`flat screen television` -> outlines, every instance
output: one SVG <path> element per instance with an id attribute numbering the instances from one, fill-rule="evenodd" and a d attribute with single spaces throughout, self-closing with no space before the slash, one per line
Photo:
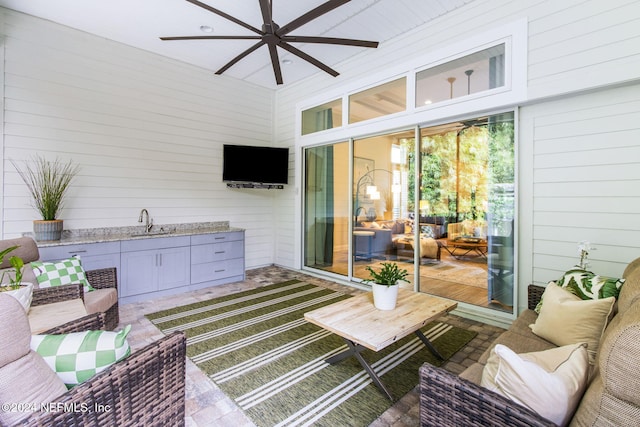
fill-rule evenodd
<path id="1" fill-rule="evenodd" d="M 235 182 L 269 184 L 288 184 L 288 179 L 289 157 L 288 148 L 234 145 L 223 145 L 223 182 Z"/>

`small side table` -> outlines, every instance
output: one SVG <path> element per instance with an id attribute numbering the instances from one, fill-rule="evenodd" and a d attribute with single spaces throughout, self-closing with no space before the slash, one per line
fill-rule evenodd
<path id="1" fill-rule="evenodd" d="M 353 232 L 354 242 L 354 260 L 366 260 L 371 261 L 372 257 L 373 237 L 375 236 L 375 232 L 371 231 L 362 231 L 358 230 Z M 358 241 L 363 241 L 361 240 L 366 240 L 366 251 L 359 250 L 360 245 L 358 245 Z"/>

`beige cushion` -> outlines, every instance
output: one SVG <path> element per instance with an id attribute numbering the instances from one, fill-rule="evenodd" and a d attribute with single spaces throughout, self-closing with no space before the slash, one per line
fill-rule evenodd
<path id="1" fill-rule="evenodd" d="M 103 312 L 105 312 L 115 304 L 118 298 L 117 289 L 113 288 L 106 288 L 102 289 L 98 289 L 84 294 L 84 301 L 86 310 L 88 314 Z"/>
<path id="2" fill-rule="evenodd" d="M 640 300 L 626 311 L 616 316 L 606 330 L 602 340 L 600 356 L 598 360 L 599 375 L 593 381 L 586 392 L 572 423 L 581 426 L 604 425 L 619 426 L 638 425 L 640 418 L 640 370 L 637 362 L 640 358 Z"/>
<path id="3" fill-rule="evenodd" d="M 40 403 L 52 401 L 66 392 L 67 388 L 64 384 L 37 353 L 31 351 L 21 358 L 0 368 L 0 403 L 26 403 L 39 405 Z M 11 425 L 31 414 L 29 410 L 17 412 L 10 412 L 0 411 L 0 421 L 4 424 Z"/>
<path id="4" fill-rule="evenodd" d="M 0 327 L 0 341 L 2 350 L 0 352 L 0 367 L 12 362 L 28 354 L 30 350 L 30 346 L 31 334 L 29 324 L 24 310 L 20 304 L 13 298 L 7 295 L 0 293 L 0 324 L 5 327 Z"/>
<path id="5" fill-rule="evenodd" d="M 31 335 L 27 318 L 23 308 L 16 300 L 9 296 L 0 294 L 0 324 L 5 325 L 0 330 L 0 340 L 2 347 L 0 354 L 0 403 L 32 403 L 37 404 L 50 401 L 66 392 L 66 388 L 62 382 L 46 364 L 42 358 L 30 350 Z M 0 411 L 0 424 L 12 425 L 18 421 L 30 415 L 30 411 L 20 412 L 12 412 Z"/>
<path id="6" fill-rule="evenodd" d="M 636 268 L 629 271 L 625 277 L 625 284 L 622 288 L 618 300 L 618 312 L 624 312 L 635 302 L 640 300 L 640 268 Z"/>
<path id="7" fill-rule="evenodd" d="M 584 392 L 588 379 L 588 355 L 584 344 L 576 344 L 535 353 L 517 354 L 504 345 L 496 345 L 483 371 L 481 385 L 486 388 L 504 396 L 532 410 L 560 426 L 566 425 L 571 418 Z"/>
<path id="8" fill-rule="evenodd" d="M 31 306 L 28 317 L 30 326 L 33 334 L 41 333 L 55 327 L 85 316 L 88 314 L 82 299 L 77 299 L 67 300 L 59 302 L 35 306 Z"/>
<path id="9" fill-rule="evenodd" d="M 521 353 L 546 350 L 557 347 L 557 346 L 544 339 L 541 338 L 530 332 L 527 336 L 508 330 L 500 335 L 481 356 L 478 361 L 478 362 L 485 365 L 487 361 L 493 346 L 500 344 L 505 345 L 517 353 Z"/>
<path id="10" fill-rule="evenodd" d="M 459 376 L 464 379 L 472 382 L 475 384 L 480 385 L 483 371 L 484 365 L 476 362 L 464 370 Z"/>
<path id="11" fill-rule="evenodd" d="M 594 363 L 602 334 L 607 324 L 608 318 L 615 302 L 615 297 L 593 300 L 583 300 L 566 290 L 555 285 L 547 286 L 543 295 L 544 301 L 540 314 L 535 323 L 531 325 L 533 333 L 559 346 L 587 342 L 590 362 Z"/>
<path id="12" fill-rule="evenodd" d="M 10 256 L 16 256 L 21 257 L 25 264 L 39 259 L 39 251 L 36 243 L 31 237 L 23 237 L 20 238 L 0 240 L 0 251 L 1 251 L 13 246 L 18 246 L 18 248 L 8 254 L 0 265 L 0 268 L 6 268 L 10 266 L 9 261 Z"/>

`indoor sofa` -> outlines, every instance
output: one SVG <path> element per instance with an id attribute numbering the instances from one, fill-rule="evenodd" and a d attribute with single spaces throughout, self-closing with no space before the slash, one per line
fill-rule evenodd
<path id="1" fill-rule="evenodd" d="M 550 426 L 557 425 L 530 409 L 480 385 L 486 365 L 497 344 L 505 345 L 516 353 L 538 352 L 558 347 L 534 334 L 529 326 L 536 323 L 539 315 L 534 311 L 544 292 L 544 287 L 530 285 L 528 309 L 521 313 L 508 330 L 499 336 L 476 363 L 457 376 L 443 369 L 425 363 L 420 369 L 420 412 L 421 426 L 468 426 L 475 425 L 508 426 Z M 588 374 L 585 394 L 575 396 L 579 401 L 575 414 L 567 413 L 569 426 L 623 426 L 640 425 L 640 371 L 638 367 L 640 360 L 640 257 L 627 266 L 623 274 L 625 281 L 611 313 L 601 336 L 598 349 Z M 546 286 L 557 286 L 552 282 Z"/>

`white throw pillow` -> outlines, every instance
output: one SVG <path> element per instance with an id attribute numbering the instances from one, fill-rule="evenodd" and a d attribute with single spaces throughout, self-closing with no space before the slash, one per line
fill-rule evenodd
<path id="1" fill-rule="evenodd" d="M 481 386 L 508 398 L 517 403 L 530 409 L 558 425 L 565 426 L 570 420 L 585 391 L 588 379 L 589 365 L 586 344 L 582 343 L 534 353 L 517 354 L 507 347 L 498 343 L 493 349 L 482 374 Z"/>

